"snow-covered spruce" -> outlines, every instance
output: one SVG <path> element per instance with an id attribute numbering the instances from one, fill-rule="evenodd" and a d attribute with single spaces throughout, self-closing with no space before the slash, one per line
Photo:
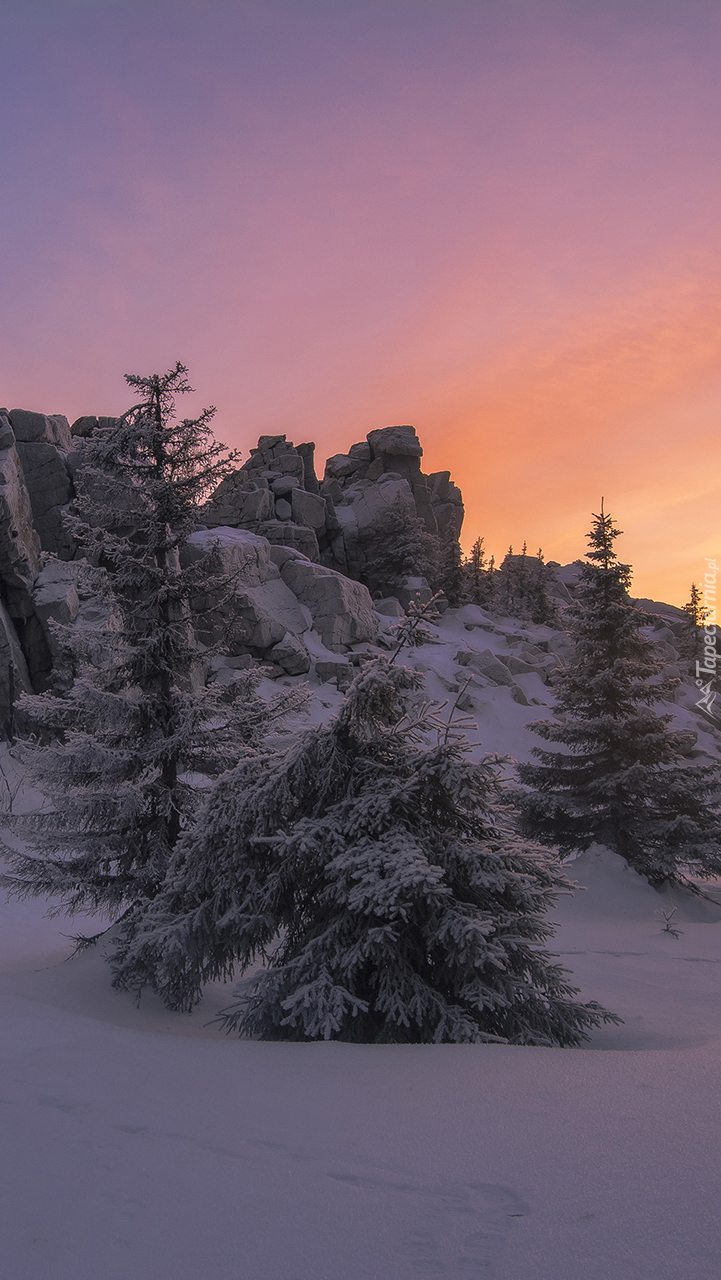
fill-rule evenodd
<path id="1" fill-rule="evenodd" d="M 490 592 L 488 602 L 489 611 L 505 616 L 510 616 L 540 624 L 557 624 L 557 611 L 547 591 L 547 573 L 542 551 L 540 547 L 537 556 L 529 556 L 524 542 L 521 555 L 514 555 L 511 546 L 499 568 L 489 575 Z"/>
<path id="2" fill-rule="evenodd" d="M 409 576 L 421 576 L 436 584 L 440 571 L 441 544 L 438 537 L 428 533 L 422 519 L 410 513 L 398 499 L 378 524 L 370 527 L 361 534 L 360 543 L 364 556 L 363 580 L 371 592 L 386 595 L 404 585 Z"/>
<path id="3" fill-rule="evenodd" d="M 245 760 L 216 784 L 200 823 L 180 841 L 161 893 L 125 923 L 114 961 L 115 984 L 137 992 L 150 984 L 173 1009 L 188 1009 L 199 999 L 204 981 L 244 971 L 260 956 L 266 969 L 247 980 L 237 1007 L 227 1012 L 226 1027 L 270 1039 L 338 1039 L 356 1042 L 501 1042 L 542 1045 L 577 1045 L 591 1028 L 612 1017 L 596 1004 L 578 1004 L 562 970 L 543 948 L 552 931 L 545 911 L 569 885 L 553 859 L 515 834 L 491 758 L 471 764 L 463 736 L 436 719 L 429 705 L 405 715 L 405 694 L 422 686 L 420 675 L 380 658 L 363 667 L 333 721 L 308 732 L 285 753 Z"/>
<path id="4" fill-rule="evenodd" d="M 608 846 L 654 884 L 683 880 L 688 872 L 701 877 L 721 875 L 721 772 L 717 765 L 696 766 L 681 759 L 681 736 L 669 727 L 672 716 L 655 712 L 652 705 L 670 694 L 678 681 L 661 678 L 662 663 L 651 640 L 641 633 L 645 618 L 629 598 L 630 566 L 619 564 L 613 544 L 620 532 L 604 509 L 593 520 L 586 562 L 582 566 L 574 604 L 569 611 L 576 654 L 556 683 L 556 719 L 528 725 L 549 742 L 563 744 L 560 751 L 533 749 L 540 763 L 518 765 L 519 778 L 532 791 L 520 796 L 526 833 L 565 852 L 588 849 L 594 841 Z"/>
<path id="5" fill-rule="evenodd" d="M 277 719 L 306 701 L 303 692 L 285 690 L 268 703 L 255 693 L 259 675 L 241 672 L 229 686 L 204 686 L 188 603 L 213 577 L 212 556 L 183 567 L 181 552 L 197 517 L 197 504 L 228 469 L 208 427 L 212 409 L 193 420 L 176 420 L 174 398 L 189 389 L 182 365 L 165 375 L 126 379 L 143 398 L 109 429 L 97 433 L 88 441 L 74 531 L 92 561 L 108 571 L 96 570 L 99 585 L 105 581 L 108 622 L 103 631 L 56 626 L 63 653 L 52 692 L 20 698 L 18 709 L 31 734 L 16 746 L 47 803 L 39 813 L 8 818 L 5 824 L 33 850 L 26 854 L 6 845 L 3 853 L 13 872 L 2 877 L 2 886 L 18 897 L 59 895 L 62 911 L 101 910 L 112 916 L 157 891 L 180 833 L 195 819 L 204 785 L 237 762 L 239 754 L 255 750 Z M 231 590 L 232 583 L 215 576 L 214 586 Z"/>

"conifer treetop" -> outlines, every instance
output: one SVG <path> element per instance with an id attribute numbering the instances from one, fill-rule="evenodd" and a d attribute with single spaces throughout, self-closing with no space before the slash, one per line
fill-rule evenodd
<path id="1" fill-rule="evenodd" d="M 600 513 L 592 513 L 593 524 L 587 538 L 589 549 L 586 554 L 587 559 L 597 566 L 607 570 L 611 569 L 627 571 L 628 577 L 625 586 L 630 585 L 631 575 L 631 567 L 626 565 L 620 565 L 614 546 L 615 539 L 623 533 L 614 523 L 612 516 L 604 510 L 604 501 L 602 497 Z"/>
<path id="2" fill-rule="evenodd" d="M 696 583 L 692 582 L 691 584 L 689 601 L 683 606 L 683 610 L 690 625 L 694 628 L 700 627 L 706 622 L 710 615 L 710 610 L 704 605 L 702 592 Z"/>
<path id="3" fill-rule="evenodd" d="M 149 522 L 181 534 L 188 531 L 197 517 L 197 507 L 232 469 L 238 457 L 214 439 L 210 424 L 217 410 L 212 405 L 204 408 L 196 418 L 179 418 L 175 407 L 177 397 L 194 392 L 187 378 L 187 368 L 180 361 L 164 374 L 143 375 L 127 374 L 124 380 L 141 397 L 109 427 L 95 432 L 86 443 L 83 476 L 105 480 L 111 475 L 119 493 L 125 492 L 136 522 Z"/>

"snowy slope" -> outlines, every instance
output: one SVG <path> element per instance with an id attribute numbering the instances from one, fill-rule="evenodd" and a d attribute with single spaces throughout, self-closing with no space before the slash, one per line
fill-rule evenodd
<path id="1" fill-rule="evenodd" d="M 620 1013 L 625 1025 L 598 1030 L 587 1050 L 549 1050 L 483 1046 L 399 1047 L 260 1044 L 227 1039 L 206 1023 L 229 997 L 216 983 L 193 1016 L 169 1014 L 157 1001 L 112 991 L 98 950 L 65 961 L 72 944 L 60 935 L 94 929 L 91 921 L 47 920 L 41 903 L 0 906 L 0 1178 L 0 1275 L 6 1280 L 402 1280 L 433 1275 L 455 1280 L 710 1280 L 721 1271 L 720 1191 L 721 906 L 683 894 L 659 895 L 615 856 L 596 848 L 568 867 L 586 890 L 558 903 L 556 947 L 583 993 Z M 552 631 L 461 612 L 444 617 L 431 643 L 410 656 L 426 668 L 429 693 L 452 700 L 471 671 L 455 659 L 462 648 L 508 655 L 524 643 L 552 639 Z M 529 705 L 513 700 L 512 691 L 476 680 L 467 690 L 478 723 L 474 751 L 495 750 L 526 760 L 534 741 L 527 722 L 547 716 L 553 690 L 534 672 L 514 676 Z M 690 687 L 675 708 L 679 725 L 699 733 L 697 751 L 718 753 L 716 729 L 694 713 Z M 341 697 L 331 684 L 318 687 L 311 717 L 325 716 Z M 674 910 L 679 937 L 662 931 L 663 915 Z M 707 890 L 721 904 L 721 884 Z"/>

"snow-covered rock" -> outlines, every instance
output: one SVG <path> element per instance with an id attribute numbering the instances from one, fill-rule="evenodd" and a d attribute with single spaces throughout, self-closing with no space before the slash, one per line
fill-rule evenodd
<path id="1" fill-rule="evenodd" d="M 26 660 L 13 621 L 4 605 L 0 601 L 0 732 L 5 736 L 9 736 L 10 721 L 13 713 L 13 704 L 18 695 L 23 692 L 32 692 L 32 683 Z"/>
<path id="2" fill-rule="evenodd" d="M 330 569 L 298 559 L 289 559 L 282 567 L 281 572 L 284 582 L 299 601 L 309 609 L 315 626 L 325 645 L 346 645 L 374 639 L 377 633 L 377 624 L 370 595 L 366 587 Z"/>
<path id="3" fill-rule="evenodd" d="M 462 666 L 478 672 L 497 685 L 503 685 L 513 688 L 516 684 L 507 666 L 489 648 L 479 652 L 471 650 L 460 650 L 456 655 L 456 661 Z"/>
<path id="4" fill-rule="evenodd" d="M 262 436 L 241 468 L 223 481 L 203 511 L 203 522 L 210 526 L 227 525 L 248 527 L 276 544 L 294 546 L 315 561 L 359 578 L 364 564 L 358 535 L 381 525 L 391 507 L 399 502 L 410 514 L 420 516 L 429 532 L 457 537 L 463 521 L 462 495 L 445 471 L 426 476 L 420 470 L 423 449 L 412 426 L 395 426 L 371 431 L 366 440 L 352 445 L 347 453 L 337 453 L 327 460 L 323 482 L 319 487 L 313 464 L 314 444 L 293 445 L 284 435 Z"/>
<path id="5" fill-rule="evenodd" d="M 184 564 L 189 564 L 212 552 L 217 556 L 219 573 L 233 576 L 245 587 L 256 586 L 279 577 L 279 571 L 271 559 L 269 542 L 265 538 L 245 529 L 220 526 L 216 528 L 199 530 L 190 535 L 183 557 Z"/>
<path id="6" fill-rule="evenodd" d="M 289 675 L 306 674 L 310 669 L 310 657 L 307 649 L 300 639 L 288 630 L 283 639 L 270 650 L 269 656 L 272 662 L 277 664 Z"/>
<path id="7" fill-rule="evenodd" d="M 373 605 L 375 612 L 384 616 L 384 618 L 400 618 L 404 616 L 404 610 L 399 600 L 394 597 L 387 598 L 373 601 Z"/>
<path id="8" fill-rule="evenodd" d="M 312 529 L 318 533 L 324 529 L 326 521 L 326 501 L 319 494 L 309 493 L 295 486 L 291 491 L 291 512 L 293 521 L 298 525 L 304 526 Z"/>
<path id="9" fill-rule="evenodd" d="M 5 415 L 0 414 L 0 575 L 7 591 L 18 608 L 18 616 L 23 617 L 23 604 L 32 588 L 38 569 L 40 549 L 40 541 L 33 522 L 33 512 L 21 462 L 9 421 Z"/>
<path id="10" fill-rule="evenodd" d="M 306 526 L 297 524 L 291 520 L 289 515 L 287 520 L 275 519 L 264 521 L 257 526 L 258 533 L 267 539 L 271 544 L 290 547 L 298 551 L 308 559 L 315 562 L 319 562 L 319 544 L 314 530 Z"/>
<path id="11" fill-rule="evenodd" d="M 72 498 L 74 490 L 67 463 L 67 454 L 72 447 L 69 423 L 63 415 L 47 415 L 16 409 L 9 414 L 30 499 L 35 527 L 43 549 L 55 553 L 63 559 L 71 559 L 75 552 L 75 545 L 64 524 L 63 510 Z"/>
<path id="12" fill-rule="evenodd" d="M 77 617 L 80 603 L 77 588 L 78 575 L 81 567 L 80 562 L 60 562 L 52 560 L 44 565 L 35 582 L 33 593 L 35 611 L 47 632 L 50 619 L 65 624 L 72 623 Z"/>
<path id="13" fill-rule="evenodd" d="M 202 520 L 210 527 L 242 527 L 251 528 L 263 521 L 272 518 L 274 514 L 274 505 L 272 495 L 267 486 L 255 485 L 251 486 L 242 473 L 236 472 L 221 483 L 210 502 L 202 510 Z"/>

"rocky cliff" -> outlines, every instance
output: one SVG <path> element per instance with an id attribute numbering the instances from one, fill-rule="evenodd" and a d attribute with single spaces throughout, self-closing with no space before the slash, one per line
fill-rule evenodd
<path id="1" fill-rule="evenodd" d="M 235 574 L 238 583 L 232 601 L 199 601 L 198 642 L 211 643 L 222 634 L 228 638 L 228 662 L 236 667 L 263 660 L 274 674 L 303 674 L 314 660 L 321 674 L 339 666 L 337 657 L 352 645 L 371 640 L 389 618 L 377 615 L 366 587 L 358 580 L 363 566 L 362 535 L 382 523 L 389 510 L 398 504 L 420 518 L 429 532 L 457 538 L 463 519 L 462 496 L 446 471 L 425 476 L 421 470 L 422 447 L 412 426 L 396 426 L 370 432 L 366 440 L 328 459 L 321 481 L 314 470 L 314 444 L 294 445 L 283 436 L 262 436 L 246 462 L 222 483 L 198 516 L 198 531 L 190 538 L 189 557 L 216 543 L 224 565 Z M 83 486 L 84 444 L 96 429 L 109 426 L 113 419 L 85 416 L 70 425 L 64 416 L 0 408 L 0 732 L 9 732 L 13 702 L 19 692 L 47 688 L 58 651 L 52 622 L 98 627 L 106 616 L 98 600 L 98 575 L 79 554 L 68 517 L 72 500 Z"/>
<path id="2" fill-rule="evenodd" d="M 361 534 L 380 524 L 390 508 L 399 504 L 422 519 L 427 531 L 445 537 L 459 537 L 464 515 L 461 491 L 451 482 L 449 471 L 425 475 L 421 470 L 422 447 L 412 426 L 394 426 L 370 432 L 365 441 L 353 445 L 347 454 L 336 454 L 327 460 L 323 479 L 319 482 L 314 467 L 314 443 L 294 445 L 283 436 L 262 436 L 242 467 L 221 484 L 201 516 L 208 527 L 226 526 L 247 528 L 268 539 L 272 544 L 293 547 L 314 561 L 357 579 L 363 569 Z"/>

